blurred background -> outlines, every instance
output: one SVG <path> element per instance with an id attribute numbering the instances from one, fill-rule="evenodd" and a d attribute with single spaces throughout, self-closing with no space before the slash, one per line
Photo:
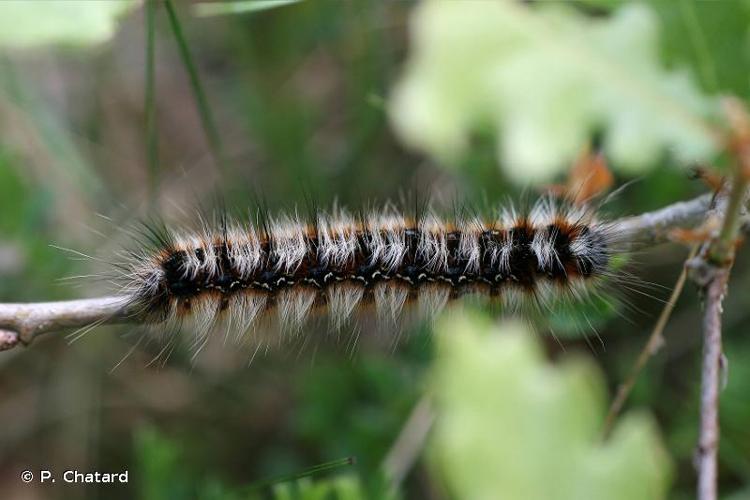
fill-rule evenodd
<path id="1" fill-rule="evenodd" d="M 618 185 L 637 179 L 605 208 L 614 217 L 640 213 L 701 194 L 706 186 L 690 177 L 689 166 L 728 163 L 695 126 L 683 126 L 669 114 L 681 106 L 707 123 L 716 123 L 715 97 L 725 93 L 748 99 L 749 8 L 742 2 L 705 3 L 688 0 L 631 5 L 589 1 L 558 5 L 526 3 L 456 2 L 444 13 L 434 2 L 322 1 L 287 2 L 123 2 L 0 2 L 0 208 L 0 302 L 40 301 L 100 296 L 112 291 L 102 280 L 65 278 L 101 271 L 102 264 L 57 248 L 69 248 L 106 260 L 130 242 L 120 229 L 152 213 L 176 221 L 219 198 L 233 211 L 251 210 L 259 196 L 272 210 L 305 208 L 306 199 L 357 207 L 419 191 L 434 197 L 493 204 L 538 191 L 545 184 L 564 181 L 568 167 L 587 143 L 604 148 Z M 383 475 L 383 462 L 427 390 L 454 368 L 438 361 L 435 337 L 428 326 L 416 326 L 393 347 L 392 339 L 333 340 L 320 327 L 304 333 L 321 338 L 311 348 L 295 344 L 258 355 L 248 367 L 249 353 L 219 344 L 193 359 L 187 341 L 164 362 L 152 363 L 162 346 L 157 342 L 135 345 L 143 332 L 132 326 L 98 328 L 71 345 L 62 333 L 42 336 L 29 348 L 0 352 L 0 483 L 4 498 L 294 498 L 517 498 L 494 490 L 470 493 L 448 472 L 450 448 L 436 436 L 392 489 Z M 654 439 L 667 458 L 653 498 L 692 498 L 700 377 L 700 300 L 688 285 L 665 332 L 667 344 L 651 359 L 626 407 L 651 415 Z M 595 367 L 599 416 L 641 349 L 679 273 L 687 249 L 666 244 L 632 256 L 633 273 L 654 284 L 646 294 L 626 294 L 633 307 L 622 311 L 589 311 L 593 327 L 582 332 L 561 323 L 532 337 L 544 353 L 535 363 L 576 355 Z M 750 362 L 748 260 L 743 254 L 735 267 L 725 310 L 725 351 L 731 368 L 721 404 L 720 487 L 728 499 L 750 498 Z M 21 470 L 129 471 L 130 483 L 123 486 L 26 485 L 18 479 Z M 578 67 L 593 58 L 587 51 L 544 53 L 579 30 L 584 49 L 599 39 L 611 66 Z M 350 456 L 357 462 L 315 475 L 301 486 L 272 480 Z M 504 447 L 503 419 L 479 430 L 487 441 Z M 641 113 L 623 81 L 656 96 Z M 567 450 L 551 447 L 546 452 L 565 462 Z M 540 420 L 550 427 L 561 425 L 554 412 Z M 599 97 L 592 105 L 570 89 Z M 496 44 L 506 43 L 519 52 L 495 51 Z M 502 402 L 504 385 L 489 387 Z M 534 471 L 528 472 L 544 483 L 545 470 Z M 269 479 L 274 485 L 247 492 Z M 480 312 L 476 330 L 486 329 Z"/>

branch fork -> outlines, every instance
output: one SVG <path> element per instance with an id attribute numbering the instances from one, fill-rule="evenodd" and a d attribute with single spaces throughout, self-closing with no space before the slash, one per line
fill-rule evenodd
<path id="1" fill-rule="evenodd" d="M 723 360 L 721 323 L 722 305 L 742 228 L 747 227 L 745 218 L 750 180 L 750 116 L 741 101 L 735 98 L 725 100 L 725 112 L 730 126 L 726 149 L 735 156 L 735 170 L 731 187 L 719 193 L 714 212 L 722 215 L 722 224 L 717 236 L 703 246 L 699 255 L 688 263 L 691 277 L 700 288 L 704 297 L 704 310 L 703 327 L 704 337 L 701 391 L 700 431 L 695 463 L 698 471 L 697 500 L 718 500 L 718 451 L 720 435 L 719 426 L 719 397 L 722 387 L 722 373 L 726 364 Z"/>

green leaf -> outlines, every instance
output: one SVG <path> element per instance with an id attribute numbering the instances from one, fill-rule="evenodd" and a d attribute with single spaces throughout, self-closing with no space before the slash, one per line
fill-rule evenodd
<path id="1" fill-rule="evenodd" d="M 408 145 L 428 153 L 446 165 L 459 163 L 475 133 L 487 129 L 495 132 L 501 166 L 513 181 L 546 181 L 564 169 L 585 146 L 594 132 L 604 128 L 604 149 L 615 167 L 632 172 L 655 166 L 666 148 L 682 163 L 711 159 L 718 149 L 718 137 L 709 120 L 717 114 L 717 101 L 702 95 L 685 72 L 667 71 L 659 63 L 658 25 L 651 8 L 638 4 L 624 5 L 607 18 L 589 18 L 561 4 L 545 4 L 532 9 L 517 2 L 436 2 L 425 2 L 413 15 L 411 29 L 412 51 L 403 76 L 390 98 L 390 114 L 396 132 Z"/>
<path id="2" fill-rule="evenodd" d="M 53 1 L 3 0 L 0 4 L 0 46 L 22 48 L 53 44 L 85 45 L 98 43 L 108 40 L 115 32 L 118 18 L 139 3 L 135 0 L 115 0 L 101 1 L 75 0 Z"/>
<path id="3" fill-rule="evenodd" d="M 443 320 L 438 326 L 439 356 L 434 369 L 433 384 L 438 414 L 432 442 L 434 463 L 456 498 L 489 499 L 505 498 L 556 499 L 604 498 L 611 499 L 665 499 L 670 475 L 670 460 L 663 450 L 655 425 L 644 415 L 629 415 L 623 418 L 608 441 L 602 442 L 600 436 L 604 414 L 604 393 L 602 376 L 588 361 L 573 358 L 553 367 L 546 363 L 534 338 L 522 325 L 510 323 L 497 327 L 490 326 L 486 318 L 460 315 Z"/>

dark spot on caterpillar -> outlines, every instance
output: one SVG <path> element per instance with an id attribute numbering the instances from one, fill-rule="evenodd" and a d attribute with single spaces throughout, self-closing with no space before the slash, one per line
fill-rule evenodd
<path id="1" fill-rule="evenodd" d="M 327 271 L 324 267 L 316 266 L 317 267 L 312 267 L 307 270 L 307 279 L 312 283 L 319 287 L 323 285 L 325 277 Z"/>
<path id="2" fill-rule="evenodd" d="M 423 266 L 413 265 L 406 265 L 403 269 L 398 275 L 399 276 L 406 281 L 411 284 L 418 284 L 420 271 Z"/>
<path id="3" fill-rule="evenodd" d="M 175 276 L 179 273 L 184 272 L 184 262 L 188 254 L 184 251 L 180 250 L 174 252 L 166 258 L 162 264 L 164 271 L 170 276 Z"/>
<path id="4" fill-rule="evenodd" d="M 165 259 L 162 265 L 164 271 L 166 284 L 170 293 L 176 296 L 186 296 L 195 295 L 199 290 L 199 286 L 196 280 L 191 279 L 187 276 L 186 267 L 187 251 L 179 250 L 174 252 Z"/>
<path id="5" fill-rule="evenodd" d="M 510 278 L 526 289 L 532 289 L 534 285 L 536 272 L 539 267 L 537 257 L 531 249 L 531 244 L 533 240 L 533 233 L 530 227 L 524 225 L 514 227 L 510 229 L 509 233 L 511 241 L 511 246 L 509 258 Z"/>
<path id="6" fill-rule="evenodd" d="M 217 288 L 218 288 L 222 291 L 227 291 L 234 279 L 231 275 L 227 274 L 223 274 L 215 278 L 213 284 Z"/>
<path id="7" fill-rule="evenodd" d="M 355 276 L 359 278 L 363 278 L 367 281 L 373 280 L 375 276 L 374 273 L 379 270 L 377 264 L 366 261 L 366 263 L 357 267 L 355 272 Z"/>
<path id="8" fill-rule="evenodd" d="M 469 276 L 466 276 L 465 273 L 466 266 L 457 265 L 452 267 L 448 267 L 448 269 L 444 277 L 447 282 L 453 285 L 457 285 L 463 281 L 467 281 L 473 279 Z"/>
<path id="9" fill-rule="evenodd" d="M 268 284 L 275 282 L 277 278 L 278 273 L 272 270 L 268 270 L 260 273 L 255 281 Z"/>

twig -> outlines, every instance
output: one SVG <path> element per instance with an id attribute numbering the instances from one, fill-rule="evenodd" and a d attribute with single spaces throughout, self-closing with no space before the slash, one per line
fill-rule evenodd
<path id="1" fill-rule="evenodd" d="M 735 245 L 741 228 L 745 226 L 742 220 L 742 210 L 748 185 L 747 178 L 739 173 L 735 178 L 724 213 L 724 220 L 718 237 L 707 244 L 700 254 L 689 263 L 691 277 L 702 290 L 705 300 L 703 327 L 704 339 L 701 384 L 701 402 L 699 440 L 696 455 L 696 464 L 698 475 L 697 500 L 718 500 L 718 486 L 717 461 L 719 442 L 719 414 L 718 403 L 720 388 L 722 349 L 721 319 L 723 298 L 726 292 L 731 267 L 733 263 Z"/>
<path id="2" fill-rule="evenodd" d="M 621 235 L 619 238 L 628 243 L 638 243 L 653 245 L 667 241 L 671 230 L 677 228 L 695 227 L 704 221 L 706 214 L 709 210 L 713 196 L 709 193 L 688 201 L 675 203 L 661 209 L 616 221 L 613 224 Z"/>
<path id="3" fill-rule="evenodd" d="M 386 478 L 391 488 L 396 491 L 421 453 L 433 424 L 435 415 L 430 396 L 426 395 L 421 398 L 415 406 L 393 445 L 384 460 L 382 468 Z"/>
<path id="4" fill-rule="evenodd" d="M 708 256 L 713 263 L 720 266 L 725 266 L 733 260 L 734 254 L 734 249 L 736 245 L 739 232 L 743 224 L 742 216 L 743 206 L 746 200 L 747 193 L 748 181 L 743 174 L 736 175 L 736 177 L 730 193 L 727 207 L 725 212 L 726 214 L 719 236 L 711 246 L 709 250 Z"/>
<path id="5" fill-rule="evenodd" d="M 29 344 L 37 335 L 47 332 L 70 328 L 79 328 L 91 325 L 97 322 L 108 323 L 126 322 L 135 320 L 133 313 L 127 310 L 128 298 L 120 296 L 98 298 L 67 301 L 35 303 L 12 303 L 0 304 L 0 350 L 10 349 L 20 343 Z"/>
<path id="6" fill-rule="evenodd" d="M 698 447 L 696 451 L 695 464 L 698 473 L 697 496 L 698 500 L 718 500 L 718 479 L 719 417 L 718 403 L 720 390 L 722 347 L 721 318 L 723 298 L 726 292 L 733 255 L 733 245 L 729 246 L 717 245 L 718 238 L 703 249 L 702 255 L 696 258 L 690 263 L 691 277 L 703 290 L 705 305 L 703 327 L 704 340 L 701 379 L 700 423 Z M 734 216 L 727 211 L 722 228 L 735 225 L 731 219 L 740 217 L 738 211 Z M 721 248 L 728 249 L 728 254 L 723 254 Z M 733 188 L 733 196 L 737 193 L 737 189 Z M 729 206 L 734 206 L 730 199 Z M 726 234 L 724 230 L 720 234 Z"/>
<path id="7" fill-rule="evenodd" d="M 0 351 L 6 350 L 16 346 L 20 340 L 19 339 L 19 334 L 15 331 L 0 329 Z"/>
<path id="8" fill-rule="evenodd" d="M 720 388 L 722 348 L 721 327 L 722 300 L 725 292 L 729 275 L 729 269 L 722 269 L 716 273 L 706 290 L 705 305 L 705 313 L 703 322 L 704 336 L 701 395 L 700 432 L 696 461 L 699 475 L 698 480 L 698 500 L 716 500 L 718 496 L 717 456 L 719 441 L 719 417 L 718 403 Z"/>
<path id="9" fill-rule="evenodd" d="M 718 500 L 718 479 L 719 415 L 718 403 L 720 390 L 722 347 L 721 321 L 722 303 L 725 294 L 734 257 L 735 247 L 740 230 L 748 226 L 743 219 L 743 208 L 747 193 L 748 178 L 740 171 L 735 177 L 729 195 L 722 194 L 717 201 L 717 206 L 713 211 L 724 215 L 719 235 L 704 245 L 698 256 L 687 262 L 691 279 L 701 288 L 704 298 L 703 335 L 704 339 L 701 381 L 701 403 L 699 437 L 695 460 L 698 475 L 697 494 L 698 500 Z"/>
<path id="10" fill-rule="evenodd" d="M 705 299 L 705 307 L 703 324 L 704 338 L 701 389 L 700 433 L 696 458 L 696 466 L 698 470 L 697 493 L 698 500 L 718 500 L 718 467 L 717 460 L 719 444 L 719 397 L 722 366 L 722 336 L 721 325 L 722 303 L 726 291 L 740 230 L 747 225 L 743 220 L 750 181 L 750 117 L 741 101 L 731 98 L 725 101 L 725 110 L 730 126 L 727 149 L 735 156 L 736 166 L 730 191 L 727 197 L 723 192 L 718 201 L 723 206 L 723 221 L 718 235 L 704 246 L 700 254 L 691 263 L 690 276 L 702 289 Z"/>
<path id="11" fill-rule="evenodd" d="M 128 297 L 104 297 L 94 299 L 41 303 L 11 304 L 0 304 L 0 327 L 18 334 L 14 343 L 11 333 L 5 334 L 0 339 L 0 350 L 12 348 L 19 344 L 29 344 L 38 334 L 69 328 L 79 328 L 88 326 L 98 322 L 102 324 L 108 323 L 139 322 L 138 316 L 125 309 Z M 612 221 L 612 225 L 620 235 L 619 237 L 630 244 L 641 243 L 652 245 L 668 241 L 669 230 L 679 227 L 691 227 L 700 222 L 707 211 L 710 201 L 710 195 L 704 195 L 689 201 L 676 203 L 656 211 Z"/>
<path id="12" fill-rule="evenodd" d="M 664 342 L 663 332 L 686 282 L 687 274 L 687 267 L 683 266 L 669 299 L 662 310 L 647 342 L 639 354 L 626 379 L 619 387 L 615 398 L 611 404 L 603 428 L 602 435 L 604 439 L 610 434 L 616 418 L 622 409 L 639 375 L 650 358 L 657 352 Z M 687 259 L 689 262 L 696 254 L 698 249 L 696 245 L 691 251 Z"/>

